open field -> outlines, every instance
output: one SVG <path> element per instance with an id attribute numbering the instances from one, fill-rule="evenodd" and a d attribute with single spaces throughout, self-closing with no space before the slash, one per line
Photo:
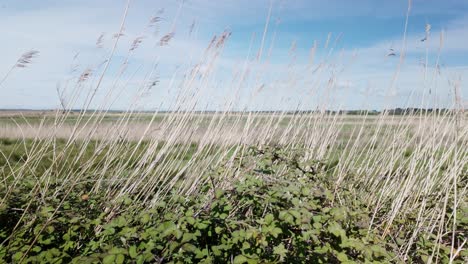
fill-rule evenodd
<path id="1" fill-rule="evenodd" d="M 373 130 L 378 126 L 385 126 L 389 129 L 401 127 L 407 127 L 412 134 L 416 133 L 417 127 L 427 123 L 428 116 L 422 115 L 387 116 L 375 115 L 352 115 L 332 114 L 325 116 L 320 114 L 300 113 L 293 114 L 285 113 L 252 113 L 250 117 L 248 113 L 180 113 L 176 114 L 166 113 L 126 113 L 87 114 L 82 116 L 77 113 L 71 113 L 60 121 L 57 125 L 56 118 L 62 115 L 53 111 L 0 111 L 0 138 L 24 138 L 29 139 L 50 137 L 52 131 L 57 138 L 66 139 L 72 135 L 73 130 L 78 128 L 82 130 L 78 136 L 82 138 L 90 135 L 97 140 L 105 138 L 114 133 L 118 132 L 120 139 L 135 140 L 142 138 L 165 140 L 163 129 L 169 129 L 163 123 L 172 118 L 176 122 L 190 115 L 190 120 L 186 120 L 195 141 L 199 141 L 213 123 L 226 129 L 221 134 L 227 138 L 239 136 L 248 121 L 254 131 L 248 139 L 255 140 L 260 138 L 263 125 L 272 124 L 277 125 L 277 129 L 283 132 L 292 125 L 308 129 L 314 125 L 336 127 L 340 129 L 341 140 L 347 140 L 352 131 L 365 126 L 367 131 Z M 435 116 L 434 121 L 440 126 L 449 125 L 448 117 Z M 461 121 L 459 129 L 465 129 L 468 115 L 464 114 L 459 117 Z M 98 126 L 92 126 L 98 121 Z"/>

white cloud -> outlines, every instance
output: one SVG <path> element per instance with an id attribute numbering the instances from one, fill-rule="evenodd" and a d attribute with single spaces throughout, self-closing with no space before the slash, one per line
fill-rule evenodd
<path id="1" fill-rule="evenodd" d="M 41 7 L 27 7 L 27 0 L 8 1 L 6 6 L 12 13 L 0 10 L 0 31 L 4 40 L 0 45 L 2 60 L 0 67 L 0 79 L 23 52 L 33 48 L 41 51 L 41 55 L 28 68 L 15 70 L 1 87 L 0 108 L 45 108 L 58 106 L 55 83 L 68 77 L 73 57 L 79 50 L 79 71 L 98 65 L 107 57 L 112 44 L 111 35 L 117 31 L 126 0 L 82 1 L 45 1 Z M 316 84 L 323 90 L 316 94 L 324 95 L 329 78 L 335 78 L 335 88 L 340 90 L 337 96 L 352 108 L 358 107 L 370 99 L 362 94 L 369 87 L 372 107 L 377 107 L 383 103 L 385 96 L 391 95 L 394 101 L 401 103 L 406 102 L 409 94 L 416 94 L 436 83 L 424 82 L 424 73 L 418 59 L 424 55 L 426 42 L 431 53 L 428 79 L 435 78 L 440 91 L 450 91 L 446 80 L 458 74 L 468 74 L 468 68 L 447 66 L 440 77 L 433 65 L 438 47 L 438 29 L 433 31 L 428 42 L 420 41 L 425 32 L 421 28 L 421 34 L 408 35 L 408 57 L 392 92 L 388 91 L 398 63 L 398 57 L 387 57 L 388 49 L 392 47 L 399 51 L 401 39 L 389 39 L 358 49 L 357 58 L 353 59 L 353 50 L 344 50 L 340 58 L 339 51 L 327 61 L 321 76 L 306 69 L 306 62 L 299 57 L 295 68 L 290 65 L 286 50 L 275 50 L 267 68 L 255 63 L 249 65 L 250 81 L 245 83 L 245 95 L 264 83 L 264 91 L 257 96 L 262 103 L 281 106 L 282 98 L 292 97 L 290 105 L 294 105 L 307 90 L 317 89 Z M 164 48 L 156 44 L 162 35 L 169 32 L 181 1 L 164 0 L 159 2 L 135 0 L 131 6 L 125 32 L 108 75 L 103 82 L 103 91 L 99 93 L 101 101 L 107 88 L 112 86 L 113 79 L 133 40 L 138 36 L 145 35 L 143 42 L 133 55 L 126 78 L 139 67 L 144 67 L 135 74 L 133 84 L 144 78 L 156 58 L 159 63 L 158 72 L 161 76 L 160 88 L 145 101 L 150 105 L 158 105 L 166 97 L 171 75 L 177 68 L 186 69 L 200 61 L 213 33 L 219 33 L 231 24 L 247 26 L 255 23 L 255 29 L 263 28 L 270 1 L 227 0 L 220 2 L 201 0 L 187 1 L 177 20 L 175 38 Z M 284 2 L 277 0 L 273 11 L 276 18 L 280 13 L 291 20 L 307 20 L 338 16 L 356 16 L 369 14 L 401 16 L 406 7 L 405 1 L 396 5 L 378 4 L 369 0 L 356 2 L 328 1 L 326 5 L 321 1 L 298 1 Z M 213 97 L 220 98 L 239 85 L 230 83 L 232 73 L 241 71 L 248 51 L 238 49 L 241 43 L 227 43 L 225 55 L 218 60 L 216 76 L 208 85 L 217 87 Z M 468 16 L 447 24 L 442 59 L 447 54 L 468 52 Z M 164 19 L 161 23 L 160 36 L 154 37 L 146 26 L 149 19 L 160 7 L 165 7 Z M 433 7 L 434 1 L 425 2 L 415 1 L 414 12 L 437 13 L 443 12 Z M 106 32 L 104 49 L 97 49 L 94 44 L 101 32 Z M 130 85 L 125 98 L 115 103 L 116 107 L 125 106 L 134 86 Z M 449 1 L 446 6 L 446 13 L 455 12 L 456 1 Z M 257 36 L 250 58 L 255 58 L 261 37 Z M 197 30 L 189 37 L 189 27 L 194 19 L 198 21 Z M 327 53 L 321 50 L 318 54 L 318 62 Z M 201 69 L 206 72 L 210 67 L 205 63 Z M 294 91 L 303 91 L 295 95 L 289 95 Z M 462 93 L 467 94 L 466 88 L 462 86 Z M 351 4 L 355 12 L 349 12 Z M 271 43 L 268 37 L 266 48 Z M 179 73 L 178 80 L 183 77 Z"/>

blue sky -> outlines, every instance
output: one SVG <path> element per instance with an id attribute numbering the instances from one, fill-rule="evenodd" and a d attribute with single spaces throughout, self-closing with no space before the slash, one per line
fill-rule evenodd
<path id="1" fill-rule="evenodd" d="M 441 106 L 451 106 L 456 88 L 461 95 L 467 95 L 466 79 L 468 71 L 468 0 L 412 0 L 406 44 L 402 41 L 408 4 L 406 0 L 388 1 L 359 0 L 355 1 L 335 0 L 226 0 L 222 1 L 200 0 L 132 0 L 125 27 L 125 33 L 120 42 L 113 61 L 94 102 L 95 106 L 107 98 L 110 90 L 115 89 L 112 108 L 125 109 L 132 103 L 140 86 L 157 74 L 160 84 L 138 102 L 138 107 L 151 109 L 170 104 L 180 89 L 183 73 L 204 60 L 203 53 L 214 35 L 219 36 L 225 30 L 233 32 L 206 83 L 196 83 L 205 90 L 200 95 L 200 104 L 215 108 L 236 95 L 235 90 L 240 87 L 237 104 L 262 109 L 293 108 L 300 104 L 303 109 L 326 105 L 330 108 L 378 108 L 436 103 Z M 98 77 L 100 68 L 96 68 L 109 54 L 113 43 L 111 35 L 118 31 L 126 0 L 47 0 L 40 1 L 20 0 L 0 0 L 0 30 L 2 34 L 0 78 L 4 76 L 22 53 L 31 49 L 40 50 L 40 56 L 27 68 L 14 70 L 1 86 L 0 108 L 56 108 L 59 104 L 56 86 L 63 87 L 75 80 L 80 73 L 90 67 Z M 117 83 L 116 76 L 133 40 L 141 36 L 145 37 L 140 47 L 132 54 L 126 71 Z M 256 61 L 270 7 L 271 15 L 265 37 L 262 61 Z M 173 29 L 176 33 L 168 46 L 162 47 L 156 45 L 161 37 Z M 147 28 L 149 19 L 163 8 L 157 34 L 154 27 Z M 250 72 L 244 84 L 234 77 L 244 69 L 245 62 Z M 104 48 L 96 48 L 96 40 L 104 32 Z M 404 45 L 406 54 L 403 64 L 399 66 L 399 55 Z M 431 24 L 429 39 L 423 42 L 426 24 Z M 316 44 L 315 60 L 310 64 L 310 53 Z M 96 82 L 93 78 L 82 89 L 91 89 Z M 439 54 L 440 35 L 443 30 L 443 48 Z M 387 56 L 393 49 L 397 56 Z M 194 31 L 188 34 L 194 22 Z M 152 71 L 154 62 L 159 66 Z M 248 99 L 254 93 L 256 98 Z"/>

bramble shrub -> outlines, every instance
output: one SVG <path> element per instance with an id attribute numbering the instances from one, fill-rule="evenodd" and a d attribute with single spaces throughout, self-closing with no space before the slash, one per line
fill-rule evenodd
<path id="1" fill-rule="evenodd" d="M 383 238 L 376 228 L 369 230 L 371 213 L 360 195 L 347 189 L 345 184 L 337 189 L 329 172 L 332 165 L 317 161 L 299 162 L 300 153 L 282 153 L 280 148 L 250 148 L 247 156 L 235 160 L 235 165 L 242 169 L 241 175 L 227 187 L 220 187 L 222 180 L 215 169 L 206 184 L 199 187 L 198 192 L 184 197 L 173 193 L 149 207 L 130 194 L 111 202 L 105 196 L 89 192 L 93 185 L 89 182 L 75 184 L 69 193 L 63 186 L 58 190 L 51 187 L 44 193 L 33 190 L 39 187 L 33 179 L 22 182 L 12 190 L 2 187 L 1 192 L 14 191 L 0 208 L 0 259 L 8 263 L 24 262 L 29 263 L 223 263 L 352 263 L 389 263 L 402 262 L 397 255 L 401 241 Z M 410 262 L 425 262 L 432 253 L 434 240 L 428 240 L 421 236 L 412 251 Z M 447 261 L 450 255 L 447 246 L 441 246 L 442 261 Z M 459 226 L 466 231 L 466 210 Z M 411 229 L 411 223 L 405 222 L 405 228 Z M 454 261 L 463 263 L 463 255 Z"/>

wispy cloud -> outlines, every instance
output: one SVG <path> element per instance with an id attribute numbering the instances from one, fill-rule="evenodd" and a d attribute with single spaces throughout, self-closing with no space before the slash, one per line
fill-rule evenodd
<path id="1" fill-rule="evenodd" d="M 387 92 L 394 77 L 401 51 L 401 35 L 381 33 L 376 40 L 368 39 L 365 43 L 342 31 L 349 43 L 339 41 L 331 56 L 327 57 L 332 46 L 324 48 L 327 38 L 327 32 L 308 31 L 318 20 L 339 21 L 348 17 L 353 17 L 364 23 L 371 23 L 377 17 L 394 17 L 403 21 L 407 5 L 406 1 L 387 1 L 378 3 L 369 0 L 355 1 L 284 1 L 273 1 L 273 16 L 265 44 L 266 53 L 272 46 L 272 57 L 265 56 L 267 67 L 257 63 L 248 64 L 250 72 L 264 75 L 258 83 L 265 83 L 264 91 L 275 91 L 287 93 L 287 86 L 302 86 L 299 90 L 318 84 L 326 87 L 329 78 L 335 78 L 334 88 L 339 89 L 343 100 L 348 100 L 349 107 L 357 107 L 364 99 L 367 90 L 374 98 L 373 108 L 382 103 L 380 98 L 391 95 L 396 102 L 404 103 L 411 91 L 420 92 L 430 86 L 444 87 L 439 91 L 451 90 L 446 80 L 468 72 L 465 63 L 468 52 L 468 17 L 462 15 L 468 6 L 456 1 L 413 1 L 412 13 L 419 24 L 431 23 L 431 16 L 439 17 L 437 23 L 432 27 L 429 40 L 421 41 L 425 36 L 424 28 L 411 31 L 407 38 L 406 59 L 395 85 L 395 91 Z M 0 32 L 2 33 L 0 75 L 6 72 L 24 51 L 32 49 L 40 50 L 41 54 L 32 67 L 14 72 L 1 88 L 0 107 L 48 108 L 57 106 L 56 83 L 72 76 L 72 68 L 78 74 L 87 68 L 95 67 L 104 61 L 112 44 L 112 35 L 117 32 L 125 0 L 81 1 L 62 1 L 50 0 L 31 3 L 24 0 L 7 0 L 0 8 Z M 131 52 L 126 78 L 133 72 L 135 81 L 144 79 L 154 63 L 158 63 L 158 73 L 161 79 L 160 87 L 169 85 L 172 74 L 179 69 L 191 67 L 199 63 L 212 37 L 221 33 L 226 29 L 235 30 L 222 55 L 217 61 L 217 69 L 214 82 L 220 85 L 218 98 L 229 89 L 232 75 L 242 71 L 245 60 L 250 51 L 250 60 L 254 60 L 260 44 L 268 10 L 271 1 L 230 0 L 219 2 L 204 0 L 171 1 L 167 0 L 157 2 L 142 0 L 132 2 L 127 25 L 105 85 L 112 85 L 113 79 L 136 39 L 141 38 L 138 48 Z M 326 58 L 327 67 L 322 73 L 320 81 L 315 80 L 313 69 L 307 69 L 307 63 L 314 40 L 319 40 L 315 66 Z M 150 104 L 158 105 L 167 90 L 162 88 L 145 100 Z M 165 48 L 159 45 L 162 35 L 170 33 L 174 28 L 176 33 Z M 163 8 L 158 27 L 148 27 L 149 20 Z M 444 35 L 439 69 L 435 65 L 440 44 L 439 34 L 443 31 Z M 296 51 L 291 52 L 291 42 L 300 38 Z M 103 32 L 102 48 L 96 47 L 96 41 Z M 422 64 L 426 62 L 426 51 L 429 55 L 426 72 Z M 122 100 L 114 104 L 117 108 L 125 106 Z M 396 52 L 395 57 L 387 56 L 391 48 Z M 394 31 L 404 31 L 397 25 L 392 25 Z M 332 32 L 332 41 L 341 32 Z M 281 17 L 281 27 L 274 27 Z M 436 81 L 429 84 L 425 77 Z M 462 93 L 467 94 L 466 88 L 462 85 Z M 245 89 L 255 89 L 255 83 Z M 249 52 L 250 43 L 253 38 L 253 46 Z M 277 98 L 288 97 L 286 93 Z M 426 17 L 426 21 L 421 21 L 421 16 Z"/>

